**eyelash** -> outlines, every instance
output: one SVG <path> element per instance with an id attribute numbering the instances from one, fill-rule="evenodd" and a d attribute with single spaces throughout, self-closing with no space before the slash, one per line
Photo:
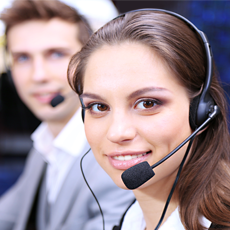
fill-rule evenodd
<path id="1" fill-rule="evenodd" d="M 136 101 L 134 105 L 134 108 L 137 109 L 144 111 L 152 111 L 154 107 L 155 107 L 162 104 L 162 102 L 159 102 L 161 101 L 155 99 L 151 99 L 147 98 L 148 99 L 141 99 Z M 86 106 L 81 107 L 85 110 L 89 110 L 91 113 L 92 114 L 97 114 L 101 113 L 101 114 L 105 112 L 109 111 L 109 106 L 105 104 L 97 102 L 92 102 L 94 103 L 90 103 Z M 149 108 L 137 108 L 140 103 L 152 103 Z M 105 110 L 100 110 L 99 111 L 98 106 L 106 107 Z M 93 106 L 97 106 L 98 111 L 93 110 Z"/>
<path id="2" fill-rule="evenodd" d="M 162 102 L 158 101 L 160 100 L 145 98 L 147 99 L 141 99 L 137 101 L 134 105 L 134 108 L 137 108 L 138 104 L 139 106 L 141 102 L 142 104 L 142 102 L 144 103 L 148 102 L 147 103 L 149 102 L 154 104 L 149 108 L 141 108 L 145 110 L 149 110 L 153 109 L 153 107 L 157 106 L 162 104 Z"/>
<path id="3" fill-rule="evenodd" d="M 94 103 L 90 103 L 86 106 L 83 106 L 83 109 L 89 110 L 90 109 L 95 105 L 100 105 L 104 106 L 104 105 L 108 107 L 108 106 L 102 103 L 96 102 L 92 102 Z"/>

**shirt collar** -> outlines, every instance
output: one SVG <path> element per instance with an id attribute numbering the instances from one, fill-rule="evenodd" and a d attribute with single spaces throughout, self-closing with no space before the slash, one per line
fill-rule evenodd
<path id="1" fill-rule="evenodd" d="M 77 156 L 82 152 L 87 141 L 85 134 L 84 125 L 81 116 L 81 107 L 74 115 L 67 124 L 62 130 L 59 134 L 54 140 L 54 146 L 74 156 Z"/>
<path id="2" fill-rule="evenodd" d="M 122 230 L 144 230 L 146 225 L 145 222 L 144 218 L 143 213 L 137 200 L 130 208 L 125 216 L 124 221 L 122 226 Z M 160 230 L 169 230 L 167 229 L 174 230 L 185 230 L 185 229 L 181 222 L 179 212 L 179 208 L 178 206 L 172 214 L 171 214 L 160 228 Z M 204 227 L 208 229 L 210 227 L 211 223 L 211 222 L 204 217 L 200 218 L 200 222 Z"/>
<path id="3" fill-rule="evenodd" d="M 32 133 L 31 138 L 33 141 L 33 147 L 39 152 L 43 154 L 48 152 L 51 151 L 52 147 L 52 143 L 54 138 L 48 127 L 47 123 L 43 122 L 42 122 L 34 132 Z"/>
<path id="4" fill-rule="evenodd" d="M 81 118 L 81 107 L 73 116 L 66 125 L 61 131 L 56 138 L 54 138 L 48 127 L 47 123 L 46 122 L 42 122 L 39 126 L 34 132 L 31 136 L 32 141 L 33 140 L 34 144 L 34 148 L 42 154 L 44 155 L 46 153 L 50 151 L 53 147 L 65 152 L 71 155 L 76 157 L 77 156 L 81 153 L 84 147 L 87 142 L 86 135 L 85 137 L 84 125 Z"/>

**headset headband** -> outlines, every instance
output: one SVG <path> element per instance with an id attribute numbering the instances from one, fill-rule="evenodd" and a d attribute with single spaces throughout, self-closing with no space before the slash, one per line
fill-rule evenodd
<path id="1" fill-rule="evenodd" d="M 145 9 L 140 9 L 134 10 L 124 13 L 113 19 L 114 20 L 120 17 L 122 17 L 126 15 L 127 14 L 136 12 L 147 11 L 152 11 L 163 12 L 168 14 L 174 16 L 183 21 L 194 31 L 199 35 L 203 42 L 206 54 L 206 77 L 205 82 L 203 87 L 203 91 L 207 92 L 209 89 L 211 84 L 213 67 L 213 57 L 210 44 L 209 43 L 207 37 L 204 32 L 203 32 L 196 27 L 193 23 L 186 18 L 181 15 L 174 12 L 162 9 L 148 8 L 143 8 Z"/>

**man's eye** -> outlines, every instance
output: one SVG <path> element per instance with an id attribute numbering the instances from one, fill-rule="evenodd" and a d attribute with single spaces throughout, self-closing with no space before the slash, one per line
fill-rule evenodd
<path id="1" fill-rule="evenodd" d="M 25 62 L 29 59 L 27 55 L 21 55 L 15 58 L 15 60 L 16 62 L 21 63 Z"/>
<path id="2" fill-rule="evenodd" d="M 64 56 L 64 53 L 62 52 L 57 52 L 59 51 L 51 53 L 50 57 L 56 59 L 60 58 Z"/>
<path id="3" fill-rule="evenodd" d="M 159 104 L 157 102 L 156 100 L 143 100 L 139 102 L 138 102 L 135 107 L 138 109 L 148 109 L 153 107 Z"/>
<path id="4" fill-rule="evenodd" d="M 91 111 L 98 112 L 103 112 L 107 110 L 108 108 L 109 107 L 103 104 L 94 104 L 90 106 L 89 106 Z"/>

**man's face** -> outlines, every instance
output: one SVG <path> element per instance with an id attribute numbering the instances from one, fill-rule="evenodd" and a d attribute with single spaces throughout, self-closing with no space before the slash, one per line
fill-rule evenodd
<path id="1" fill-rule="evenodd" d="M 79 102 L 77 97 L 70 87 L 67 80 L 67 69 L 69 61 L 72 55 L 81 49 L 81 44 L 77 39 L 77 35 L 79 32 L 76 24 L 70 23 L 60 19 L 55 18 L 47 21 L 39 20 L 33 20 L 21 23 L 12 27 L 8 33 L 8 43 L 9 51 L 12 55 L 12 74 L 15 85 L 19 95 L 24 102 L 30 109 L 40 120 L 48 122 L 59 122 L 65 124 L 72 116 L 79 107 Z M 54 108 L 50 104 L 51 101 L 57 94 L 66 95 L 66 100 Z"/>

